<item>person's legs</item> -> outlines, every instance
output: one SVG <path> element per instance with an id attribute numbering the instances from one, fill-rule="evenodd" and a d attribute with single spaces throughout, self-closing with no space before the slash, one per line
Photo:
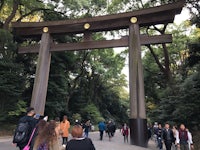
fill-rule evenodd
<path id="1" fill-rule="evenodd" d="M 103 140 L 103 131 L 99 131 L 100 133 L 100 140 Z"/>
<path id="2" fill-rule="evenodd" d="M 112 134 L 110 131 L 108 131 L 109 141 L 111 140 Z"/>
<path id="3" fill-rule="evenodd" d="M 165 142 L 166 150 L 171 150 L 172 143 L 170 141 L 167 141 Z"/>
<path id="4" fill-rule="evenodd" d="M 128 144 L 128 135 L 125 135 L 127 142 Z"/>
<path id="5" fill-rule="evenodd" d="M 111 136 L 113 137 L 114 136 L 114 132 L 111 132 Z"/>
<path id="6" fill-rule="evenodd" d="M 85 132 L 85 137 L 88 137 L 88 132 Z"/>
<path id="7" fill-rule="evenodd" d="M 68 137 L 62 137 L 62 145 L 66 145 L 67 143 Z"/>
<path id="8" fill-rule="evenodd" d="M 180 150 L 189 150 L 189 148 L 188 144 L 180 144 Z"/>
<path id="9" fill-rule="evenodd" d="M 186 144 L 185 146 L 185 150 L 189 150 L 189 144 Z"/>
<path id="10" fill-rule="evenodd" d="M 158 146 L 159 150 L 162 150 L 162 142 L 161 138 L 158 138 L 157 142 L 158 140 Z"/>

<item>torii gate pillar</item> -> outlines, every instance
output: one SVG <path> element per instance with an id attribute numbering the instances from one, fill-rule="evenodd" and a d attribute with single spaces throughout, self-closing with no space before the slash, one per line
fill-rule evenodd
<path id="1" fill-rule="evenodd" d="M 35 108 L 35 110 L 38 114 L 43 115 L 44 115 L 44 112 L 46 100 L 47 90 L 49 75 L 50 66 L 51 58 L 50 48 L 51 38 L 50 34 L 44 32 L 42 35 L 40 47 L 39 52 L 38 63 L 37 65 L 35 78 L 33 90 L 32 95 L 31 103 L 31 107 Z"/>
<path id="2" fill-rule="evenodd" d="M 139 24 L 135 23 L 137 22 L 137 18 L 135 18 L 135 21 L 129 27 L 129 76 L 130 96 L 130 118 L 129 122 L 130 128 L 130 138 L 131 144 L 144 147 L 147 147 L 148 143 L 147 128 L 147 123 L 145 106 L 144 89 L 143 70 L 141 56 L 141 50 L 140 33 Z"/>

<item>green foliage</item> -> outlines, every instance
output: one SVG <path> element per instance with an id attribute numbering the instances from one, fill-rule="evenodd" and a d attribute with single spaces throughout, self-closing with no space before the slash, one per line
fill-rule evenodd
<path id="1" fill-rule="evenodd" d="M 22 99 L 22 94 L 25 89 L 25 79 L 23 75 L 23 65 L 16 63 L 16 51 L 15 53 L 16 48 L 16 44 L 13 42 L 11 33 L 2 29 L 0 29 L 0 79 L 0 120 L 7 120 L 9 116 L 8 115 L 9 112 L 14 111 L 21 111 L 21 106 L 19 109 L 18 105 L 19 106 L 16 102 L 18 99 Z"/>
<path id="2" fill-rule="evenodd" d="M 75 123 L 76 120 L 81 121 L 82 119 L 81 114 L 77 113 L 76 113 L 72 115 L 72 121 L 71 122 Z"/>
<path id="3" fill-rule="evenodd" d="M 26 112 L 26 109 L 27 105 L 25 101 L 21 100 L 19 100 L 16 105 L 16 106 L 15 110 L 8 112 L 8 115 L 11 116 L 20 116 L 21 114 Z"/>
<path id="4" fill-rule="evenodd" d="M 101 114 L 97 107 L 93 104 L 89 104 L 85 106 L 81 111 L 82 113 L 82 117 L 86 119 L 85 120 L 89 119 L 96 124 L 100 121 L 104 120 L 104 119 Z"/>
<path id="5" fill-rule="evenodd" d="M 199 38 L 197 40 L 190 43 L 189 42 L 188 48 L 189 46 L 189 56 L 187 60 L 188 65 L 191 67 L 192 67 L 197 64 L 199 64 L 200 60 L 200 35 Z"/>

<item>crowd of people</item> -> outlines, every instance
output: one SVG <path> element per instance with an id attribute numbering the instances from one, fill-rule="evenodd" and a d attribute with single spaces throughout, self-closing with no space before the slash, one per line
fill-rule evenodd
<path id="1" fill-rule="evenodd" d="M 39 114 L 35 114 L 34 108 L 27 108 L 27 114 L 21 118 L 19 120 L 13 139 L 13 143 L 21 150 L 75 150 L 79 149 L 86 150 L 95 150 L 95 148 L 92 141 L 89 137 L 89 131 L 94 129 L 89 119 L 84 123 L 80 123 L 77 119 L 74 125 L 71 130 L 72 140 L 68 141 L 69 134 L 70 124 L 66 115 L 65 114 L 60 122 L 60 117 L 57 117 L 53 120 L 48 121 L 48 117 L 41 118 Z M 179 130 L 175 125 L 171 129 L 169 123 L 165 123 L 164 129 L 161 124 L 156 122 L 153 127 L 148 127 L 148 138 L 154 137 L 158 149 L 161 150 L 163 149 L 163 143 L 167 150 L 192 150 L 194 149 L 193 145 L 192 136 L 188 129 L 186 128 L 184 124 L 180 124 Z M 105 122 L 101 121 L 98 125 L 100 135 L 100 139 L 102 142 L 105 132 L 108 137 L 110 142 L 116 131 L 116 124 L 112 121 Z M 124 139 L 124 143 L 128 142 L 129 130 L 128 125 L 125 123 L 121 126 L 120 131 Z"/>
<path id="2" fill-rule="evenodd" d="M 155 122 L 155 123 L 152 129 L 153 136 L 157 145 L 158 149 L 161 150 L 163 149 L 163 144 L 165 144 L 166 150 L 172 150 L 170 149 L 177 150 L 192 150 L 194 149 L 193 145 L 192 136 L 188 129 L 186 128 L 184 124 L 181 124 L 178 130 L 177 126 L 172 126 L 174 127 L 170 128 L 170 124 L 169 123 L 165 123 L 164 129 L 160 123 Z"/>
<path id="3" fill-rule="evenodd" d="M 98 124 L 98 125 L 100 136 L 100 140 L 103 140 L 104 131 L 109 138 L 109 141 L 111 141 L 111 138 L 115 136 L 114 135 L 116 131 L 116 125 L 113 121 L 109 121 L 106 123 L 102 121 Z M 124 143 L 127 142 L 128 144 L 129 129 L 126 123 L 125 123 L 121 126 L 120 131 L 124 138 Z"/>
<path id="4" fill-rule="evenodd" d="M 34 108 L 28 108 L 27 110 L 27 114 L 21 118 L 20 119 L 14 134 L 13 139 L 13 144 L 15 144 L 21 150 L 75 150 L 79 149 L 86 150 L 95 150 L 95 148 L 92 142 L 88 137 L 88 135 L 89 129 L 91 125 L 90 121 L 88 121 L 84 124 L 79 124 L 81 123 L 76 122 L 71 131 L 72 138 L 69 142 L 68 139 L 69 135 L 70 123 L 66 115 L 64 115 L 62 121 L 57 117 L 53 120 L 48 121 L 48 117 L 45 117 L 42 119 L 35 114 Z M 62 144 L 60 143 L 61 139 L 59 138 L 62 138 Z"/>

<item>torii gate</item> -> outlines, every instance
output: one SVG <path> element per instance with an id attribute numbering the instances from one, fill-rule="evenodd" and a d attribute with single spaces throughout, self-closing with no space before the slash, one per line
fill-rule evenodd
<path id="1" fill-rule="evenodd" d="M 18 36 L 26 38 L 26 37 L 31 38 L 35 36 L 42 36 L 40 45 L 24 47 L 19 47 L 18 52 L 21 53 L 39 53 L 39 55 L 31 101 L 31 106 L 34 107 L 37 113 L 44 114 L 49 73 L 51 57 L 51 52 L 59 51 L 76 50 L 97 49 L 129 46 L 129 70 L 130 104 L 130 134 L 131 144 L 140 146 L 147 147 L 147 125 L 145 105 L 143 73 L 141 55 L 141 45 L 168 43 L 172 42 L 172 35 L 165 35 L 149 36 L 140 34 L 140 27 L 161 24 L 172 23 L 176 14 L 180 13 L 185 2 L 184 0 L 177 1 L 178 2 L 151 8 L 143 9 L 125 13 L 111 15 L 101 16 L 90 18 L 79 19 L 59 21 L 39 22 L 16 22 L 12 23 L 14 33 Z M 110 31 L 112 30 L 129 29 L 129 35 L 120 39 L 95 41 L 90 38 L 90 35 L 94 32 Z M 71 33 L 75 34 L 84 33 L 84 41 L 77 43 L 53 43 L 53 39 L 52 35 L 57 34 L 71 34 Z"/>

